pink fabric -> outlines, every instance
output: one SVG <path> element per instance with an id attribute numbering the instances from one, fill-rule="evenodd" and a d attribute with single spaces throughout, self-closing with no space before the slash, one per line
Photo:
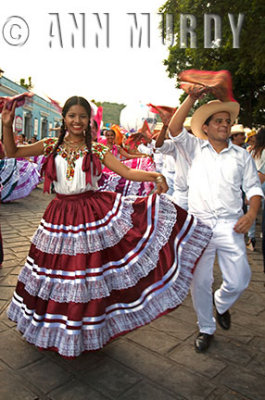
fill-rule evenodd
<path id="1" fill-rule="evenodd" d="M 35 94 L 31 92 L 25 92 L 25 93 L 11 97 L 0 97 L 0 113 L 2 112 L 5 102 L 7 105 L 7 109 L 10 110 L 11 110 L 14 102 L 16 101 L 16 108 L 19 107 L 23 106 L 27 98 L 31 98 Z"/>
<path id="2" fill-rule="evenodd" d="M 106 141 L 107 142 L 105 137 L 100 136 L 98 139 L 98 143 L 102 143 L 102 144 L 106 145 Z"/>
<path id="3" fill-rule="evenodd" d="M 192 69 L 183 71 L 179 74 L 180 86 L 186 93 L 190 93 L 195 85 L 203 87 L 213 94 L 216 98 L 222 101 L 236 101 L 233 96 L 232 85 L 232 78 L 230 72 L 226 70 L 214 71 L 204 71 Z"/>
<path id="4" fill-rule="evenodd" d="M 103 114 L 103 108 L 100 106 L 99 108 L 98 106 L 97 113 L 93 118 L 96 122 L 98 127 L 97 136 L 98 141 L 100 138 L 100 128 L 102 120 Z"/>
<path id="5" fill-rule="evenodd" d="M 117 159 L 119 155 L 118 149 L 119 148 L 115 145 L 114 144 L 111 150 L 111 152 Z"/>
<path id="6" fill-rule="evenodd" d="M 62 112 L 62 108 L 59 103 L 55 100 L 51 99 L 53 98 L 48 97 L 51 102 L 51 103 L 57 111 L 61 114 Z"/>
<path id="7" fill-rule="evenodd" d="M 172 113 L 172 116 L 176 110 L 176 108 L 174 108 L 166 106 L 156 106 L 150 103 L 151 104 L 147 104 L 147 107 L 148 105 L 151 112 L 160 114 L 162 112 Z"/>
<path id="8" fill-rule="evenodd" d="M 1 140 L 0 143 L 0 157 L 2 153 L 3 154 L 4 154 L 4 150 Z"/>

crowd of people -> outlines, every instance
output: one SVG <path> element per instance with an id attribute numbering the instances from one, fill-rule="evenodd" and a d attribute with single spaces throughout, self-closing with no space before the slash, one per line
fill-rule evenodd
<path id="1" fill-rule="evenodd" d="M 41 181 L 41 170 L 44 160 L 44 156 L 22 158 L 13 158 L 7 157 L 2 141 L 0 139 L 0 199 L 2 204 L 8 203 L 28 196 L 38 185 Z M 18 147 L 37 142 L 35 135 L 28 142 L 24 134 L 20 134 L 15 136 L 15 141 Z M 0 233 L 0 268 L 2 265 L 4 254 L 1 236 Z"/>
<path id="2" fill-rule="evenodd" d="M 265 129 L 245 131 L 243 126 L 236 123 L 241 108 L 236 101 L 213 100 L 200 107 L 189 117 L 195 102 L 210 89 L 203 87 L 192 90 L 178 109 L 157 106 L 163 125 L 162 130 L 153 134 L 144 126 L 137 133 L 125 134 L 117 141 L 117 129 L 104 129 L 101 136 L 94 135 L 97 129 L 91 122 L 91 106 L 83 97 L 74 96 L 67 100 L 62 110 L 62 124 L 57 138 L 46 138 L 26 145 L 24 137 L 16 144 L 12 128 L 15 113 L 16 103 L 10 109 L 5 105 L 2 112 L 3 134 L 5 153 L 4 160 L 34 160 L 39 159 L 44 177 L 44 192 L 52 189 L 56 195 L 49 205 L 33 238 L 26 262 L 19 276 L 17 285 L 7 315 L 16 325 L 27 341 L 42 349 L 57 351 L 63 357 L 75 357 L 86 351 L 100 349 L 114 338 L 148 323 L 180 305 L 191 289 L 193 305 L 197 315 L 199 331 L 194 343 L 196 352 L 206 352 L 213 339 L 217 321 L 224 330 L 230 329 L 231 322 L 230 309 L 250 283 L 251 273 L 246 251 L 245 234 L 250 238 L 248 244 L 255 248 L 255 221 L 264 194 L 262 185 L 265 180 Z M 216 254 L 223 279 L 221 286 L 212 294 L 213 266 Z M 262 247 L 265 253 L 265 233 Z"/>
<path id="3" fill-rule="evenodd" d="M 0 140 L 0 177 L 2 185 L 1 198 L 1 203 L 6 203 L 26 197 L 33 191 L 40 182 L 41 178 L 41 169 L 44 158 L 43 156 L 22 158 L 10 158 L 6 156 L 2 142 Z M 24 134 L 15 135 L 15 141 L 18 146 L 28 145 L 37 141 L 38 140 L 34 137 L 27 141 Z"/>

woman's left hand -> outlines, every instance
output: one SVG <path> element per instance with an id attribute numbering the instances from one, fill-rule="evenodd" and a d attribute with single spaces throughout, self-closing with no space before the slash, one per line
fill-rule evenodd
<path id="1" fill-rule="evenodd" d="M 158 180 L 156 180 L 156 185 L 157 187 L 155 193 L 159 194 L 160 195 L 161 193 L 165 193 L 167 192 L 169 188 L 167 184 L 166 180 L 164 176 L 159 176 Z"/>

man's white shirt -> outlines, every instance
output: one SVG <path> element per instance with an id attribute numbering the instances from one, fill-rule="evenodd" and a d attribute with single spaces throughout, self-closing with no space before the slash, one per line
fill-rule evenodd
<path id="1" fill-rule="evenodd" d="M 185 154 L 185 159 L 189 166 L 187 176 L 187 184 L 189 189 L 188 202 L 190 212 L 203 220 L 222 218 L 226 219 L 228 218 L 237 219 L 243 214 L 242 207 L 242 188 L 248 199 L 255 195 L 263 196 L 260 182 L 255 164 L 250 154 L 244 149 L 229 142 L 228 147 L 217 153 L 208 141 L 200 139 L 189 133 L 184 127 L 183 130 L 179 135 L 174 137 L 169 135 L 175 145 L 176 153 Z"/>

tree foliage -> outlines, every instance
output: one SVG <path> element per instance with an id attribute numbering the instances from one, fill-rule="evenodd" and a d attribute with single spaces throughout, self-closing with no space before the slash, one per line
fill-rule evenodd
<path id="1" fill-rule="evenodd" d="M 175 40 L 173 46 L 169 48 L 169 56 L 164 62 L 170 77 L 186 69 L 194 68 L 195 69 L 216 71 L 225 69 L 230 71 L 232 75 L 234 96 L 241 106 L 240 121 L 246 126 L 265 124 L 265 59 L 264 55 L 265 47 L 265 4 L 264 0 L 249 1 L 245 0 L 236 1 L 226 0 L 219 1 L 185 0 L 169 0 L 160 8 L 161 12 L 174 14 L 174 24 Z M 221 46 L 217 48 L 204 48 L 204 14 L 218 14 L 222 20 L 222 39 Z M 197 23 L 196 31 L 197 37 L 197 48 L 180 48 L 180 14 L 191 14 L 196 17 Z M 227 13 L 233 14 L 237 23 L 238 13 L 244 13 L 244 20 L 240 36 L 240 48 L 233 48 L 233 37 Z"/>
<path id="2" fill-rule="evenodd" d="M 20 81 L 20 86 L 21 86 L 27 89 L 27 90 L 31 90 L 34 87 L 32 83 L 32 78 L 30 77 L 28 77 L 28 82 L 25 81 L 25 78 L 21 78 Z"/>
<path id="3" fill-rule="evenodd" d="M 102 106 L 103 110 L 103 121 L 104 125 L 108 124 L 112 125 L 113 124 L 117 124 L 119 125 L 120 112 L 125 106 L 125 104 L 121 104 L 102 101 L 98 101 L 94 99 L 91 100 L 92 104 L 93 103 L 98 107 Z"/>
<path id="4" fill-rule="evenodd" d="M 108 102 L 102 102 L 103 112 L 103 119 L 104 125 L 109 124 L 118 124 L 118 126 L 120 122 L 119 120 L 121 111 L 125 106 L 125 104 L 112 103 Z"/>

